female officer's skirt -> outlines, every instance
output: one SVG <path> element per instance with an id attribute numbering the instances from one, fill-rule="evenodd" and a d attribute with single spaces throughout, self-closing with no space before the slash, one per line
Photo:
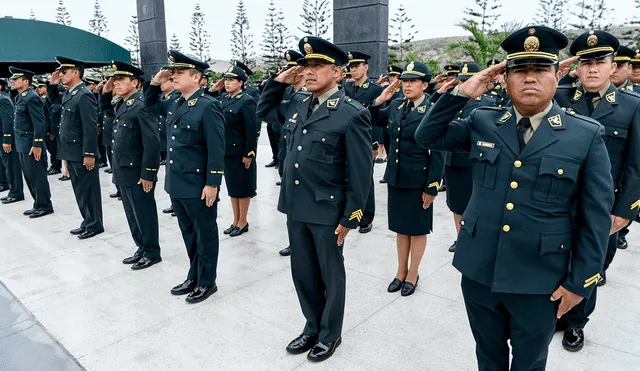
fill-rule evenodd
<path id="1" fill-rule="evenodd" d="M 246 169 L 242 161 L 243 157 L 241 156 L 225 156 L 224 161 L 224 175 L 229 197 L 234 198 L 248 198 L 256 196 L 257 180 L 257 173 L 256 160 L 254 157 L 248 170 Z"/>
<path id="2" fill-rule="evenodd" d="M 388 229 L 399 234 L 411 236 L 420 236 L 428 234 L 432 231 L 433 225 L 433 203 L 428 209 L 423 209 L 422 204 L 422 189 L 410 189 L 398 188 L 388 185 L 388 202 L 387 206 L 388 212 Z"/>

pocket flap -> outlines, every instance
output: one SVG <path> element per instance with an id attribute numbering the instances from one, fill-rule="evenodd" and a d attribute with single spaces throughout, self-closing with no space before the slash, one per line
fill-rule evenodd
<path id="1" fill-rule="evenodd" d="M 460 221 L 461 229 L 465 231 L 471 236 L 473 236 L 478 219 L 478 215 L 468 210 L 463 214 L 463 215 L 461 222 Z"/>
<path id="2" fill-rule="evenodd" d="M 334 147 L 336 147 L 340 136 L 337 134 L 329 132 L 318 131 L 314 131 L 312 138 L 313 143 L 314 142 L 319 142 L 324 144 L 328 144 Z"/>
<path id="3" fill-rule="evenodd" d="M 580 167 L 576 164 L 573 163 L 566 160 L 559 159 L 547 157 L 542 157 L 539 170 L 539 175 L 552 175 L 560 179 L 569 179 L 575 181 L 577 180 Z"/>
<path id="4" fill-rule="evenodd" d="M 562 253 L 571 250 L 572 244 L 573 235 L 571 231 L 566 232 L 541 232 L 541 240 L 540 255 L 548 253 Z"/>
<path id="5" fill-rule="evenodd" d="M 137 167 L 141 166 L 141 158 L 136 156 L 125 155 L 121 155 L 119 159 L 118 164 L 119 166 L 124 167 Z"/>
<path id="6" fill-rule="evenodd" d="M 185 121 L 180 127 L 180 129 L 183 129 L 193 131 L 197 131 L 200 125 L 200 121 Z"/>
<path id="7" fill-rule="evenodd" d="M 475 160 L 482 161 L 488 161 L 493 164 L 496 160 L 501 150 L 500 148 L 496 148 L 482 147 L 476 145 L 471 147 L 470 158 Z"/>
<path id="8" fill-rule="evenodd" d="M 606 136 L 610 136 L 615 138 L 619 138 L 626 139 L 628 134 L 628 130 L 623 128 L 618 128 L 609 126 L 605 126 L 605 134 Z"/>
<path id="9" fill-rule="evenodd" d="M 345 195 L 343 190 L 339 188 L 334 189 L 316 189 L 315 192 L 316 201 L 322 201 L 337 202 L 344 201 Z"/>

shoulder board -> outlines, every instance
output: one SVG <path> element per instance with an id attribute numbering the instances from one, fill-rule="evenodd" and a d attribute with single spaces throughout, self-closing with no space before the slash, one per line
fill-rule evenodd
<path id="1" fill-rule="evenodd" d="M 354 107 L 359 110 L 363 110 L 366 109 L 365 107 L 356 100 L 347 96 L 345 96 L 344 100 L 350 105 Z"/>
<path id="2" fill-rule="evenodd" d="M 579 119 L 582 121 L 598 126 L 602 126 L 598 121 L 587 116 L 584 116 L 577 113 L 571 108 L 562 107 L 562 110 L 566 113 L 566 117 L 570 117 Z"/>
<path id="3" fill-rule="evenodd" d="M 635 91 L 632 91 L 624 89 L 620 89 L 619 91 L 621 94 L 631 96 L 635 98 L 640 98 L 640 93 Z"/>
<path id="4" fill-rule="evenodd" d="M 490 110 L 501 111 L 505 111 L 509 109 L 506 107 L 487 106 L 486 106 L 481 106 L 474 109 L 479 110 Z"/>
<path id="5" fill-rule="evenodd" d="M 564 85 L 560 85 L 556 88 L 558 89 L 567 90 L 575 89 L 577 87 L 570 84 L 566 84 Z"/>

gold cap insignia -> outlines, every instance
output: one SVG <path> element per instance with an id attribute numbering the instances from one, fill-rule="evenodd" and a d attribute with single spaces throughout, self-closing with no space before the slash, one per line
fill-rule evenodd
<path id="1" fill-rule="evenodd" d="M 390 65 L 388 69 L 390 71 L 388 72 L 393 72 L 393 69 Z"/>
<path id="2" fill-rule="evenodd" d="M 311 45 L 309 43 L 305 43 L 304 46 L 304 50 L 306 54 L 311 54 L 313 53 L 313 49 Z"/>
<path id="3" fill-rule="evenodd" d="M 468 71 L 468 65 L 466 64 L 465 63 L 461 71 L 462 74 L 466 74 Z"/>
<path id="4" fill-rule="evenodd" d="M 117 65 L 115 63 L 111 65 L 113 66 L 112 67 L 116 73 L 118 70 Z"/>
<path id="5" fill-rule="evenodd" d="M 560 127 L 562 126 L 562 122 L 561 118 L 559 114 L 557 114 L 548 118 L 548 121 L 552 127 Z"/>
<path id="6" fill-rule="evenodd" d="M 287 51 L 286 56 L 287 61 L 291 61 L 291 57 Z"/>
<path id="7" fill-rule="evenodd" d="M 587 39 L 587 45 L 591 47 L 596 46 L 598 43 L 598 38 L 595 34 L 591 34 Z M 592 30 L 591 32 L 593 32 Z"/>
<path id="8" fill-rule="evenodd" d="M 354 59 L 354 58 L 351 52 L 348 53 L 348 58 L 350 59 Z"/>
<path id="9" fill-rule="evenodd" d="M 407 67 L 407 71 L 410 72 L 412 72 L 414 68 L 414 62 L 411 62 Z"/>
<path id="10" fill-rule="evenodd" d="M 538 51 L 540 46 L 540 42 L 538 38 L 534 36 L 530 36 L 525 39 L 524 46 L 524 50 L 527 52 L 534 52 Z"/>
<path id="11" fill-rule="evenodd" d="M 528 34 L 530 35 L 534 35 L 536 31 L 535 28 L 531 28 L 528 30 Z"/>
<path id="12" fill-rule="evenodd" d="M 636 59 L 640 59 L 640 50 L 636 50 L 635 60 Z"/>
<path id="13" fill-rule="evenodd" d="M 174 56 L 170 55 L 168 58 L 171 63 L 175 63 L 176 61 Z"/>
<path id="14" fill-rule="evenodd" d="M 233 72 L 233 67 L 229 67 L 229 70 L 228 68 L 227 73 Z"/>

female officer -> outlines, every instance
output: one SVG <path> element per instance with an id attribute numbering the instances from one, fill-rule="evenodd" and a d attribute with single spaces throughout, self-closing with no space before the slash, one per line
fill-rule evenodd
<path id="1" fill-rule="evenodd" d="M 238 67 L 230 67 L 224 75 L 224 85 L 226 93 L 222 95 L 221 101 L 225 118 L 225 141 L 226 145 L 224 165 L 224 173 L 229 196 L 231 200 L 234 217 L 232 225 L 223 232 L 233 237 L 238 236 L 248 231 L 249 227 L 247 220 L 247 216 L 251 198 L 256 195 L 257 172 L 255 161 L 258 129 L 256 117 L 256 102 L 250 95 L 243 93 L 242 86 L 248 80 L 244 70 Z"/>
<path id="2" fill-rule="evenodd" d="M 393 100 L 386 108 L 380 109 L 375 114 L 377 126 L 390 126 L 390 143 L 388 151 L 387 167 L 384 177 L 388 187 L 388 222 L 390 230 L 397 233 L 396 241 L 398 256 L 398 268 L 396 276 L 388 287 L 389 292 L 401 291 L 402 296 L 408 296 L 414 293 L 419 279 L 418 269 L 426 248 L 426 236 L 432 229 L 433 209 L 431 205 L 437 194 L 443 171 L 444 157 L 442 153 L 429 151 L 419 146 L 414 139 L 414 133 L 427 111 L 428 104 L 424 92 L 432 76 L 427 66 L 417 61 L 408 64 L 398 80 L 387 87 L 374 103 L 376 107 L 391 99 L 401 85 L 405 98 Z"/>

